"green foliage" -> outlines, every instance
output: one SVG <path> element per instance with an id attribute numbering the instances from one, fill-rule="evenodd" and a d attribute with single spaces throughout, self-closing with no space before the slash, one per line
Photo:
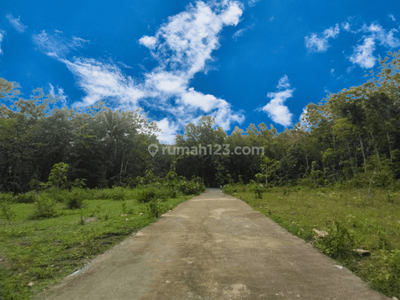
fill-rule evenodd
<path id="1" fill-rule="evenodd" d="M 65 203 L 67 208 L 70 209 L 81 209 L 84 205 L 84 199 L 85 201 L 87 195 L 86 194 L 84 190 L 78 188 L 74 188 L 66 194 Z"/>
<path id="2" fill-rule="evenodd" d="M 148 213 L 152 216 L 156 218 L 158 218 L 164 211 L 163 205 L 161 204 L 161 200 L 157 199 L 153 199 L 149 201 L 147 207 Z"/>
<path id="3" fill-rule="evenodd" d="M 234 195 L 237 191 L 238 190 L 235 184 L 227 184 L 223 186 L 222 189 L 224 193 L 230 195 Z"/>
<path id="4" fill-rule="evenodd" d="M 349 231 L 344 225 L 337 221 L 333 221 L 333 223 L 328 230 L 328 235 L 318 238 L 316 243 L 316 247 L 320 249 L 325 253 L 330 256 L 334 258 L 344 257 L 348 256 L 351 252 L 354 245 L 354 238 Z"/>
<path id="5" fill-rule="evenodd" d="M 253 191 L 256 199 L 262 199 L 263 197 L 263 193 L 265 190 L 264 184 L 253 181 L 249 184 L 251 190 Z"/>
<path id="6" fill-rule="evenodd" d="M 396 250 L 379 250 L 373 254 L 371 258 L 365 265 L 362 275 L 368 277 L 373 287 L 386 294 L 387 295 L 391 295 L 400 296 L 400 250 L 398 249 Z"/>
<path id="7" fill-rule="evenodd" d="M 36 299 L 37 294 L 48 288 L 57 284 L 65 277 L 88 264 L 93 258 L 118 244 L 133 233 L 155 221 L 154 215 L 147 212 L 147 204 L 139 203 L 133 197 L 137 191 L 127 188 L 126 193 L 129 197 L 126 201 L 117 201 L 110 199 L 95 200 L 89 196 L 91 191 L 81 190 L 88 195 L 83 208 L 78 210 L 65 210 L 61 204 L 54 203 L 60 210 L 61 217 L 32 219 L 31 215 L 37 204 L 32 203 L 10 203 L 11 209 L 17 214 L 10 224 L 2 218 L 0 210 L 0 244 L 2 248 L 0 274 L 0 299 Z M 191 197 L 181 196 L 176 199 L 169 199 L 161 204 L 159 202 L 158 216 Z M 121 215 L 121 204 L 126 202 L 126 212 L 129 216 Z M 47 192 L 42 192 L 40 196 L 45 195 L 46 199 L 51 199 Z M 4 194 L 0 194 L 0 198 L 4 198 Z M 30 282 L 35 284 L 29 287 Z M 8 198 L 12 200 L 11 193 Z"/>
<path id="8" fill-rule="evenodd" d="M 53 169 L 52 169 L 48 178 L 48 185 L 62 189 L 64 189 L 68 187 L 69 186 L 67 177 L 67 173 L 69 168 L 69 165 L 65 163 L 61 162 L 53 165 Z"/>
<path id="9" fill-rule="evenodd" d="M 16 195 L 14 198 L 15 199 L 14 201 L 18 203 L 32 203 L 36 202 L 38 197 L 38 193 L 35 191 L 29 191 L 29 192 L 21 194 Z"/>
<path id="10" fill-rule="evenodd" d="M 0 194 L 0 207 L 1 215 L 5 218 L 6 218 L 8 222 L 11 222 L 14 217 L 15 217 L 15 213 L 11 206 L 12 202 L 12 198 L 13 198 L 11 193 L 7 193 L 9 194 Z"/>
<path id="11" fill-rule="evenodd" d="M 56 202 L 46 194 L 40 194 L 38 198 L 36 203 L 35 204 L 34 212 L 32 216 L 30 217 L 33 219 L 42 219 L 56 217 L 57 215 L 56 206 Z"/>

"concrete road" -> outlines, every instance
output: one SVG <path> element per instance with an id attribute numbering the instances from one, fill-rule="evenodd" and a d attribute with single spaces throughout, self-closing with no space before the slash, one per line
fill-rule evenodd
<path id="1" fill-rule="evenodd" d="M 225 195 L 218 189 L 208 189 L 205 193 L 181 204 L 172 211 L 165 214 L 156 222 L 98 257 L 80 274 L 68 277 L 58 286 L 42 295 L 40 299 L 75 300 L 90 300 L 105 299 L 109 300 L 130 299 L 154 300 L 209 299 L 279 299 L 334 300 L 365 300 L 390 299 L 379 293 L 371 290 L 364 282 L 345 268 L 339 269 L 334 261 L 320 253 L 310 245 L 294 236 L 260 213 L 255 211 L 244 202 L 233 197 Z"/>

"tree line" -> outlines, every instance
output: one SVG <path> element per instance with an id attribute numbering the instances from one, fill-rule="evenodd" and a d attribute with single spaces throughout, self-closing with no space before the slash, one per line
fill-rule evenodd
<path id="1" fill-rule="evenodd" d="M 292 128 L 279 133 L 271 124 L 269 128 L 263 123 L 258 125 L 252 124 L 245 130 L 236 127 L 229 136 L 221 127 L 215 127 L 215 120 L 209 116 L 202 116 L 197 124 L 191 123 L 187 124 L 183 135 L 176 135 L 174 146 L 184 149 L 208 145 L 229 145 L 226 153 L 220 150 L 219 155 L 183 152 L 178 155 L 163 155 L 159 152 L 152 157 L 147 148 L 154 143 L 160 148 L 167 146 L 157 140 L 158 127 L 154 122 L 150 122 L 140 110 L 132 111 L 113 110 L 101 104 L 82 109 L 56 107 L 57 99 L 52 95 L 45 95 L 41 89 L 34 90 L 29 99 L 21 98 L 18 83 L 0 79 L 0 97 L 3 103 L 0 109 L 0 191 L 20 193 L 33 188 L 39 182 L 46 182 L 53 166 L 61 162 L 68 164 L 68 177 L 69 181 L 82 180 L 88 188 L 101 188 L 119 185 L 135 185 L 135 179 L 151 170 L 155 176 L 165 177 L 172 167 L 176 169 L 176 173 L 189 179 L 195 176 L 200 177 L 207 186 L 216 187 L 232 182 L 247 182 L 254 180 L 272 185 L 297 184 L 324 185 L 347 182 L 358 185 L 372 185 L 383 186 L 400 177 L 400 64 L 399 53 L 394 52 L 382 60 L 376 74 L 372 70 L 368 81 L 361 86 L 353 87 L 331 95 L 317 104 L 311 103 L 307 105 L 301 121 Z M 263 147 L 265 155 L 230 155 L 236 147 Z"/>

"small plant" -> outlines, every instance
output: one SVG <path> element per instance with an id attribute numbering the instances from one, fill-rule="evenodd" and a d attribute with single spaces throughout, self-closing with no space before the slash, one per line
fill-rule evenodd
<path id="1" fill-rule="evenodd" d="M 347 228 L 346 228 L 341 224 L 337 221 L 334 221 L 332 226 L 328 229 L 328 234 L 323 237 L 319 238 L 316 243 L 317 248 L 321 249 L 325 253 L 333 258 L 345 257 L 351 253 L 354 245 L 354 237 L 350 233 Z"/>
<path id="2" fill-rule="evenodd" d="M 162 214 L 162 210 L 161 201 L 158 199 L 152 199 L 148 204 L 147 209 L 150 215 L 155 217 L 156 218 L 157 218 Z"/>
<path id="3" fill-rule="evenodd" d="M 12 201 L 12 194 L 10 193 L 8 194 L 0 194 L 0 208 L 2 215 L 6 218 L 8 222 L 11 222 L 14 217 L 15 217 L 15 213 L 12 209 L 11 205 Z"/>
<path id="4" fill-rule="evenodd" d="M 59 163 L 54 164 L 50 174 L 48 178 L 48 185 L 50 186 L 54 186 L 63 189 L 68 187 L 67 173 L 69 168 L 69 165 L 65 163 L 61 162 Z"/>
<path id="5" fill-rule="evenodd" d="M 84 191 L 80 189 L 74 188 L 66 195 L 65 203 L 68 209 L 79 209 L 83 207 L 84 203 L 85 196 Z"/>
<path id="6" fill-rule="evenodd" d="M 151 187 L 147 187 L 140 190 L 138 196 L 138 201 L 143 203 L 147 203 L 149 202 L 156 197 L 156 191 L 155 189 Z"/>
<path id="7" fill-rule="evenodd" d="M 122 213 L 125 214 L 126 214 L 127 210 L 127 205 L 125 200 L 123 201 L 122 202 Z"/>
<path id="8" fill-rule="evenodd" d="M 35 204 L 35 208 L 34 213 L 32 217 L 34 219 L 39 219 L 55 217 L 56 215 L 56 202 L 46 194 L 40 194 L 38 198 L 36 203 Z"/>
<path id="9" fill-rule="evenodd" d="M 253 191 L 255 194 L 255 198 L 257 199 L 261 199 L 263 198 L 263 194 L 264 188 L 262 184 L 260 183 L 254 183 L 252 187 Z"/>

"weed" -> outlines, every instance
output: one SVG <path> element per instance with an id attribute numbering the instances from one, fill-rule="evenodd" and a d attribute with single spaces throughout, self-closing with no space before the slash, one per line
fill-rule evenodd
<path id="1" fill-rule="evenodd" d="M 152 199 L 148 204 L 147 209 L 150 215 L 156 218 L 158 218 L 163 212 L 163 208 L 159 199 Z"/>
<path id="2" fill-rule="evenodd" d="M 39 219 L 55 217 L 56 215 L 56 204 L 54 200 L 47 195 L 45 194 L 41 194 L 38 198 L 36 203 L 35 204 L 35 209 L 33 214 L 31 218 L 34 219 Z"/>
<path id="3" fill-rule="evenodd" d="M 350 234 L 349 230 L 340 223 L 338 221 L 334 221 L 332 226 L 328 229 L 328 235 L 325 236 L 318 239 L 316 243 L 317 248 L 321 249 L 325 253 L 330 256 L 334 258 L 344 257 L 351 253 L 352 249 L 354 245 L 354 237 Z"/>

